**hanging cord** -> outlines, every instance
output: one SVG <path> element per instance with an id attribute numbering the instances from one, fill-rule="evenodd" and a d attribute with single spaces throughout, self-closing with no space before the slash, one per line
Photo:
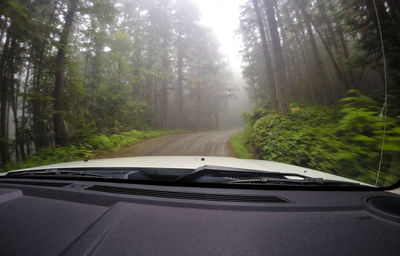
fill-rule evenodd
<path id="1" fill-rule="evenodd" d="M 376 177 L 375 186 L 377 186 L 381 170 L 382 163 L 383 159 L 385 140 L 386 134 L 386 130 L 387 108 L 387 94 L 388 90 L 387 81 L 387 68 L 385 51 L 382 32 L 380 19 L 377 8 L 376 4 L 376 0 L 372 0 L 373 2 L 374 7 L 377 20 L 379 34 L 382 51 L 383 62 L 384 76 L 384 103 L 380 112 L 379 116 L 380 120 L 383 116 L 384 122 L 382 140 L 380 156 L 379 164 Z"/>

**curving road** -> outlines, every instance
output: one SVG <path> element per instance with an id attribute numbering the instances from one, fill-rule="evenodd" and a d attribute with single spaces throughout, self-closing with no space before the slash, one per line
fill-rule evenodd
<path id="1" fill-rule="evenodd" d="M 131 156 L 209 156 L 235 156 L 230 144 L 229 139 L 234 133 L 241 129 L 231 129 L 229 130 L 212 131 L 178 134 L 168 135 L 144 141 L 129 148 L 124 150 L 107 154 L 101 156 L 101 158 L 130 157 Z"/>

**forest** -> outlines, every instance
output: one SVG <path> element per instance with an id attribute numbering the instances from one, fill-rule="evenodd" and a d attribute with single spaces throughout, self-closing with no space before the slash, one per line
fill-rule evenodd
<path id="1" fill-rule="evenodd" d="M 202 24 L 198 3 L 194 0 L 1 0 L 0 5 L 0 145 L 1 167 L 34 157 L 36 164 L 72 159 L 64 156 L 82 157 L 83 152 L 95 153 L 107 149 L 119 148 L 130 141 L 153 137 L 171 130 L 200 131 L 220 128 L 221 115 L 226 116 L 227 101 L 235 102 L 234 75 L 228 58 L 221 53 L 218 38 L 213 29 Z M 242 76 L 246 83 L 245 88 L 254 107 L 251 112 L 237 111 L 246 121 L 246 128 L 232 139 L 247 157 L 289 163 L 358 179 L 373 184 L 382 168 L 382 184 L 399 178 L 400 152 L 400 2 L 396 0 L 242 0 L 239 9 L 237 36 L 231 40 L 241 40 Z M 52 154 L 52 160 L 40 158 Z"/>
<path id="2" fill-rule="evenodd" d="M 218 51 L 218 42 L 211 28 L 199 24 L 200 13 L 195 3 L 188 0 L 10 0 L 0 1 L 0 81 L 1 85 L 0 128 L 0 152 L 2 165 L 10 161 L 12 156 L 18 161 L 24 160 L 29 156 L 45 148 L 57 146 L 66 146 L 92 134 L 114 134 L 132 130 L 165 129 L 205 130 L 218 127 L 219 109 L 230 96 L 229 82 L 232 76 L 226 60 Z M 14 134 L 10 134 L 10 127 L 14 127 Z"/>
<path id="3" fill-rule="evenodd" d="M 375 94 L 379 99 L 379 103 L 383 105 L 384 82 L 385 83 L 380 32 L 383 36 L 390 93 L 394 97 L 399 95 L 399 68 L 400 64 L 399 47 L 400 3 L 395 0 L 343 0 L 263 0 L 251 0 L 242 6 L 240 31 L 244 42 L 243 57 L 246 64 L 243 72 L 248 84 L 248 90 L 253 100 L 285 114 L 289 113 L 289 104 L 293 102 L 326 105 L 336 104 L 351 88 L 367 94 Z M 396 104 L 395 98 L 390 98 L 388 104 Z M 391 111 L 393 116 L 398 115 L 397 111 Z M 378 22 L 377 15 L 378 13 L 381 31 L 379 29 Z M 376 12 L 374 7 L 376 3 Z"/>
<path id="4" fill-rule="evenodd" d="M 393 0 L 249 0 L 241 7 L 240 30 L 244 44 L 243 57 L 245 63 L 243 75 L 247 82 L 247 90 L 258 108 L 247 115 L 247 124 L 243 140 L 255 158 L 289 163 L 358 179 L 373 184 L 377 181 L 377 170 L 385 169 L 383 183 L 389 184 L 399 178 L 400 138 L 400 75 L 400 2 Z"/>

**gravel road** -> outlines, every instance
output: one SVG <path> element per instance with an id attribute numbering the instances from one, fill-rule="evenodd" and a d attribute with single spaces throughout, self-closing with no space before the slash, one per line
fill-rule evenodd
<path id="1" fill-rule="evenodd" d="M 129 148 L 116 152 L 109 153 L 101 156 L 100 158 L 131 157 L 129 156 L 211 156 L 235 156 L 230 144 L 229 139 L 234 133 L 241 129 L 231 129 L 229 130 L 225 130 L 201 132 L 168 135 L 144 141 Z"/>

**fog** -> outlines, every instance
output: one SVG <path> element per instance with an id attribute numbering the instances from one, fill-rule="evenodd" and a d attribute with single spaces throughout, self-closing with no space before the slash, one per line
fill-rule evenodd
<path id="1" fill-rule="evenodd" d="M 245 123 L 242 117 L 243 113 L 250 111 L 254 105 L 250 100 L 247 92 L 245 89 L 245 82 L 241 76 L 241 75 L 237 73 L 232 80 L 232 95 L 225 105 L 221 109 L 219 115 L 219 128 L 224 129 L 235 127 L 243 127 Z"/>

